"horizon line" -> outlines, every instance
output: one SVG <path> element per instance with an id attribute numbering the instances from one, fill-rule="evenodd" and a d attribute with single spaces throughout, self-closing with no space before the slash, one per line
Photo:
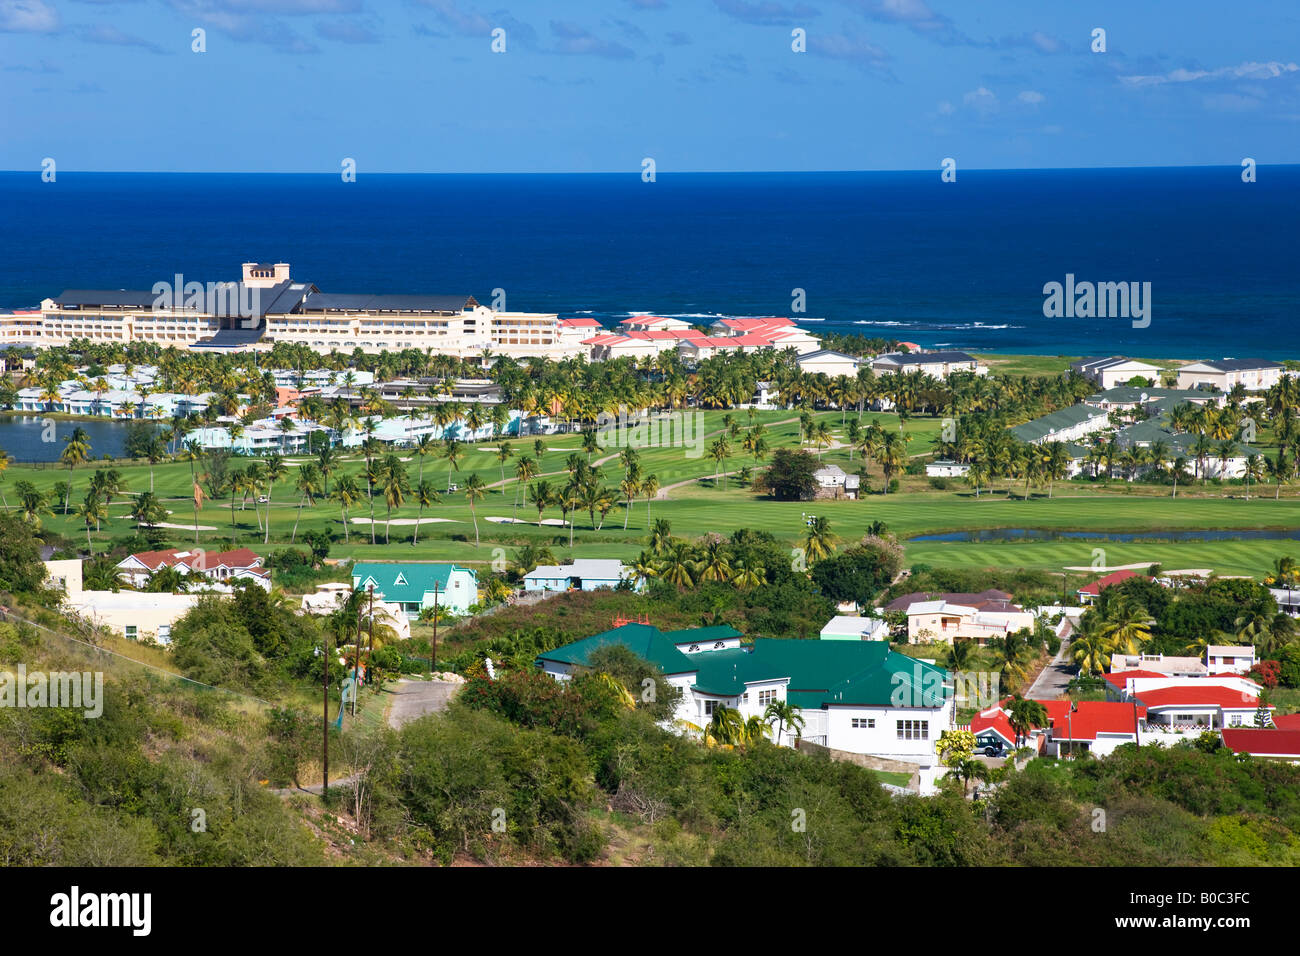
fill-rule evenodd
<path id="1" fill-rule="evenodd" d="M 656 176 L 695 175 L 810 175 L 866 173 L 931 173 L 944 169 L 940 163 L 932 167 L 916 168 L 826 169 L 706 169 L 656 170 Z M 639 167 L 621 169 L 599 170 L 509 170 L 487 172 L 481 171 L 394 171 L 390 170 L 358 171 L 357 175 L 394 176 L 599 176 L 613 175 L 642 176 Z M 1239 163 L 1231 163 L 1005 167 L 957 166 L 958 172 L 1035 172 L 1140 170 L 1236 169 L 1242 167 Z M 285 176 L 314 175 L 336 177 L 340 174 L 338 170 L 234 170 L 72 169 L 60 168 L 59 174 L 116 175 L 208 175 Z M 0 174 L 30 175 L 42 173 L 40 165 L 25 169 L 0 169 Z M 1283 168 L 1300 166 L 1300 162 L 1257 163 L 1256 167 Z"/>

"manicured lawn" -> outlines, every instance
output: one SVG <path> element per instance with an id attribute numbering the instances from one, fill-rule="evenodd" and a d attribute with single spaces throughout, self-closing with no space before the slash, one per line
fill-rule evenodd
<path id="1" fill-rule="evenodd" d="M 808 515 L 826 516 L 842 543 L 855 541 L 877 520 L 904 539 L 908 562 L 955 567 L 1005 566 L 1053 569 L 1093 565 L 1093 548 L 1104 547 L 1106 565 L 1158 562 L 1168 567 L 1205 567 L 1236 574 L 1260 574 L 1280 553 L 1300 554 L 1300 542 L 1244 541 L 1121 544 L 1082 540 L 1009 543 L 907 541 L 911 536 L 950 531 L 1022 528 L 1062 531 L 1150 532 L 1203 529 L 1288 529 L 1300 526 L 1300 505 L 1295 498 L 1239 498 L 1242 489 L 1190 486 L 1173 499 L 1161 488 L 1057 482 L 1051 500 L 1038 488 L 1029 501 L 1008 497 L 1004 483 L 978 497 L 957 482 L 947 491 L 934 490 L 924 477 L 904 476 L 901 494 L 870 494 L 858 501 L 778 502 L 760 498 L 733 480 L 714 486 L 715 461 L 695 454 L 698 446 L 639 448 L 642 474 L 655 473 L 667 490 L 665 499 L 637 499 L 626 516 L 621 502 L 595 531 L 586 512 L 573 515 L 575 555 L 633 558 L 643 546 L 653 519 L 668 518 L 674 534 L 691 538 L 748 527 L 766 530 L 794 546 L 801 539 Z M 332 558 L 450 560 L 483 567 L 505 550 L 530 542 L 550 544 L 562 561 L 568 552 L 569 529 L 558 525 L 538 527 L 536 509 L 519 494 L 511 460 L 506 463 L 507 484 L 493 489 L 476 506 L 481 546 L 475 549 L 473 515 L 462 493 L 453 493 L 422 515 L 443 521 L 422 524 L 414 547 L 412 525 L 393 524 L 389 544 L 384 543 L 385 504 L 380 496 L 374 501 L 375 543 L 366 524 L 349 524 L 346 544 L 340 509 L 325 498 L 303 509 L 298 533 L 326 529 L 336 536 Z M 297 517 L 296 461 L 294 457 L 286 475 L 272 490 L 270 543 L 264 547 L 252 501 L 232 514 L 229 499 L 206 500 L 199 516 L 198 545 L 211 548 L 237 543 L 263 552 L 287 546 Z M 167 462 L 153 468 L 154 489 L 181 527 L 167 532 L 173 545 L 194 545 L 191 469 L 185 462 Z M 476 472 L 489 485 L 501 482 L 494 442 L 467 447 L 456 473 L 439 457 L 424 460 L 424 476 L 442 490 L 450 479 L 463 488 L 468 474 Z M 46 491 L 71 477 L 73 506 L 83 498 L 92 472 L 100 463 L 76 469 L 11 465 L 0 486 L 14 507 L 16 482 L 27 479 Z M 564 483 L 564 460 L 581 446 L 579 435 L 549 436 L 541 467 L 554 487 Z M 796 446 L 798 427 L 791 412 L 758 412 L 772 449 Z M 98 548 L 130 531 L 129 502 L 118 499 L 109 510 L 113 518 L 90 536 Z M 912 454 L 927 453 L 941 426 L 941 418 L 911 418 L 906 424 Z M 84 524 L 58 510 L 42 518 L 45 525 L 75 541 L 86 541 Z M 115 463 L 132 493 L 150 488 L 150 468 L 145 464 Z M 822 460 L 857 472 L 861 456 L 843 448 L 822 451 Z M 622 474 L 613 446 L 600 451 L 606 485 L 617 486 Z M 721 431 L 724 412 L 703 412 L 704 448 Z M 729 472 L 758 464 L 735 443 L 725 466 Z M 400 449 L 414 485 L 422 462 L 407 449 Z M 838 439 L 844 438 L 840 412 L 820 413 Z M 510 441 L 516 455 L 533 454 L 533 438 Z M 866 414 L 863 423 L 878 419 L 883 427 L 897 428 L 895 415 Z M 407 500 L 391 517 L 411 520 L 419 510 Z M 341 470 L 359 476 L 365 462 L 352 456 Z M 350 518 L 367 518 L 371 511 L 365 499 L 350 511 Z M 869 485 L 877 490 L 883 484 L 879 468 L 873 461 Z M 543 517 L 560 520 L 560 509 L 551 506 Z M 520 519 L 518 524 L 487 521 L 488 517 Z M 733 412 L 736 421 L 747 427 L 746 412 Z M 248 460 L 235 458 L 231 467 L 243 468 Z"/>

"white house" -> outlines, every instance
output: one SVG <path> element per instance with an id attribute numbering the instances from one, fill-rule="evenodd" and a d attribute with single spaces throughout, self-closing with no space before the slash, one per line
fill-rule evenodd
<path id="1" fill-rule="evenodd" d="M 1033 613 L 1011 602 L 1011 595 L 996 589 L 978 593 L 908 594 L 894 600 L 885 609 L 907 614 L 909 643 L 921 643 L 933 641 L 973 640 L 983 645 L 990 639 L 1035 626 Z"/>
<path id="2" fill-rule="evenodd" d="M 1177 385 L 1180 389 L 1213 388 L 1226 392 L 1240 384 L 1248 391 L 1261 391 L 1277 385 L 1283 373 L 1283 367 L 1277 362 L 1255 359 L 1225 359 L 1191 363 L 1178 369 Z"/>
<path id="3" fill-rule="evenodd" d="M 740 645 L 740 633 L 725 625 L 665 633 L 646 623 L 623 623 L 613 629 L 539 655 L 537 665 L 557 679 L 566 680 L 599 648 L 618 643 L 658 667 L 672 685 L 682 692 L 674 717 L 699 729 L 709 723 L 719 705 L 734 708 L 745 718 L 764 715 L 769 704 L 784 702 L 796 708 L 805 722 L 800 732 L 786 727 L 778 743 L 789 744 L 796 733 L 806 740 L 843 751 L 894 758 L 929 768 L 938 764 L 933 745 L 942 731 L 953 728 L 953 692 L 945 670 L 894 652 L 887 642 L 864 640 L 817 641 L 756 639 L 751 645 Z"/>
<path id="4" fill-rule="evenodd" d="M 1248 673 L 1256 664 L 1255 648 L 1249 644 L 1243 645 L 1206 645 L 1204 658 L 1208 673 L 1212 675 L 1228 673 L 1243 674 Z"/>
<path id="5" fill-rule="evenodd" d="M 920 372 L 938 379 L 944 379 L 954 372 L 965 371 L 981 375 L 987 374 L 987 366 L 981 366 L 975 358 L 964 352 L 939 350 L 926 352 L 890 353 L 878 356 L 871 363 L 872 369 L 878 374 Z"/>
<path id="6" fill-rule="evenodd" d="M 352 567 L 353 589 L 368 590 L 373 586 L 377 598 L 397 603 L 410 619 L 417 619 L 422 609 L 436 607 L 458 614 L 465 614 L 480 601 L 476 571 L 452 564 L 438 563 L 414 563 L 361 562 Z"/>
<path id="7" fill-rule="evenodd" d="M 353 588 L 348 584 L 340 582 L 319 583 L 315 592 L 302 595 L 301 612 L 316 615 L 327 615 L 339 609 L 353 592 Z M 410 639 L 410 619 L 399 603 L 376 600 L 373 604 L 375 624 L 389 627 L 401 641 Z M 363 602 L 361 609 L 366 616 L 371 612 L 369 602 Z"/>
<path id="8" fill-rule="evenodd" d="M 970 472 L 970 464 L 944 459 L 939 459 L 933 462 L 927 463 L 925 471 L 927 476 L 934 477 L 964 477 Z"/>
<path id="9" fill-rule="evenodd" d="M 1134 378 L 1139 377 L 1157 385 L 1161 369 L 1151 364 L 1120 356 L 1112 356 L 1105 358 L 1083 358 L 1071 364 L 1071 368 L 1098 385 L 1103 390 L 1126 384 Z"/>
<path id="10" fill-rule="evenodd" d="M 629 567 L 616 559 L 576 559 L 569 564 L 562 566 L 540 565 L 524 576 L 525 591 L 564 591 L 572 589 L 587 591 L 616 588 L 624 581 L 628 581 L 634 590 L 643 590 L 644 582 Z"/>
<path id="11" fill-rule="evenodd" d="M 882 618 L 841 615 L 836 615 L 820 631 L 820 640 L 888 640 L 890 631 L 887 623 Z"/>
<path id="12" fill-rule="evenodd" d="M 131 554 L 117 564 L 119 574 L 134 587 L 143 588 L 155 572 L 164 567 L 169 567 L 186 576 L 197 575 L 222 584 L 238 580 L 250 580 L 269 592 L 271 585 L 271 572 L 263 567 L 261 557 L 247 547 L 229 551 L 205 551 L 201 549 L 178 550 L 172 549 Z"/>
<path id="13" fill-rule="evenodd" d="M 859 359 L 851 355 L 826 349 L 818 349 L 798 356 L 796 361 L 801 372 L 807 375 L 824 374 L 833 379 L 843 375 L 855 378 L 862 363 Z"/>

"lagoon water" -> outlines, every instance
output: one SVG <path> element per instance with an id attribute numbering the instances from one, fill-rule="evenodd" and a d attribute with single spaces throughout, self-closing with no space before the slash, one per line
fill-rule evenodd
<path id="1" fill-rule="evenodd" d="M 564 175 L 362 175 L 352 184 L 334 175 L 118 174 L 59 172 L 56 183 L 42 183 L 38 172 L 0 174 L 0 307 L 31 307 L 67 288 L 149 288 L 177 273 L 203 282 L 235 279 L 242 261 L 289 261 L 293 276 L 332 292 L 471 294 L 486 304 L 502 288 L 507 308 L 593 316 L 608 324 L 645 311 L 699 319 L 721 314 L 792 315 L 792 289 L 805 290 L 807 328 L 893 337 L 927 346 L 1058 355 L 1113 354 L 1180 357 L 1300 357 L 1300 272 L 1294 260 L 1296 222 L 1300 222 L 1300 166 L 1259 166 L 1257 183 L 1242 183 L 1240 167 L 1006 171 L 959 170 L 956 183 L 941 183 L 939 172 L 661 174 L 648 184 L 637 173 Z M 1151 325 L 1137 330 L 1127 318 L 1045 318 L 1043 286 L 1071 275 L 1088 282 L 1151 282 Z"/>
<path id="2" fill-rule="evenodd" d="M 90 438 L 92 459 L 99 459 L 106 454 L 117 458 L 123 454 L 127 423 L 118 421 L 73 421 L 50 419 L 37 415 L 9 416 L 0 416 L 0 449 L 19 462 L 56 462 L 64 447 L 64 439 L 77 427 L 83 428 Z"/>

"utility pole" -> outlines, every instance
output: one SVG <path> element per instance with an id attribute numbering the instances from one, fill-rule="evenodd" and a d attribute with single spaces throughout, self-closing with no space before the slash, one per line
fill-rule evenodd
<path id="1" fill-rule="evenodd" d="M 356 714 L 356 706 L 358 695 L 359 662 L 361 646 L 362 614 L 362 608 L 358 602 L 354 661 L 352 698 L 351 705 L 351 713 L 354 718 Z"/>
<path id="2" fill-rule="evenodd" d="M 323 795 L 328 796 L 328 743 L 330 719 L 329 714 L 329 698 L 328 694 L 329 680 L 329 650 L 328 633 L 326 632 L 323 638 L 322 656 L 323 662 Z"/>
<path id="3" fill-rule="evenodd" d="M 374 599 L 374 586 L 372 583 L 369 587 L 370 608 L 369 613 L 369 635 L 367 653 L 367 675 L 366 673 L 367 685 L 372 682 L 373 637 L 374 635 L 374 613 L 373 609 Z"/>
<path id="4" fill-rule="evenodd" d="M 430 666 L 431 676 L 436 670 L 437 634 L 438 618 L 438 605 L 439 585 L 435 580 L 434 587 L 434 603 L 433 626 L 433 638 L 431 650 Z"/>

